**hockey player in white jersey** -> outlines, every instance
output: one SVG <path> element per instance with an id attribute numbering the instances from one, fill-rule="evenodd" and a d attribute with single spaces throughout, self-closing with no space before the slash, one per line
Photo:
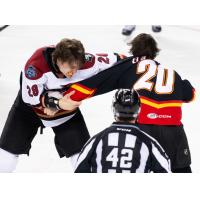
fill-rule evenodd
<path id="1" fill-rule="evenodd" d="M 112 125 L 93 137 L 89 140 L 82 150 L 78 158 L 76 166 L 75 172 L 83 172 L 87 173 L 91 172 L 98 173 L 144 173 L 153 172 L 162 173 L 171 172 L 170 167 L 170 161 L 168 157 L 161 146 L 159 145 L 157 141 L 138 128 L 135 124 L 138 115 L 140 110 L 140 102 L 138 93 L 129 89 L 119 89 L 115 94 L 113 102 L 113 108 L 115 120 L 116 120 Z"/>
<path id="2" fill-rule="evenodd" d="M 73 39 L 63 39 L 55 46 L 44 47 L 37 50 L 36 51 L 27 62 L 21 74 L 20 83 L 20 89 L 16 99 L 10 111 L 0 138 L 0 172 L 13 172 L 16 166 L 18 157 L 21 154 L 28 154 L 31 147 L 31 143 L 35 136 L 40 126 L 41 130 L 45 127 L 52 127 L 55 134 L 55 144 L 60 157 L 66 156 L 72 158 L 72 162 L 76 155 L 90 137 L 82 115 L 78 107 L 82 102 L 71 101 L 70 97 L 73 93 L 73 91 L 64 97 L 62 95 L 62 90 L 69 86 L 72 83 L 85 79 L 98 73 L 110 67 L 114 63 L 120 59 L 120 55 L 112 53 L 110 54 L 95 54 L 85 53 L 84 47 L 80 41 Z M 89 91 L 92 95 L 93 91 Z"/>

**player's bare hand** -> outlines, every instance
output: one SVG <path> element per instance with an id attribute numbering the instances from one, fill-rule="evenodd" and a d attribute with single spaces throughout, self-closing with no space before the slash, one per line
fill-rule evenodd
<path id="1" fill-rule="evenodd" d="M 71 99 L 71 97 L 75 92 L 76 91 L 71 91 L 71 92 L 67 94 L 62 98 L 59 100 L 59 107 L 64 110 L 73 110 L 77 108 L 81 105 L 82 101 L 75 101 Z"/>
<path id="2" fill-rule="evenodd" d="M 53 116 L 59 111 L 57 110 L 48 108 L 44 108 L 44 113 L 49 116 Z"/>

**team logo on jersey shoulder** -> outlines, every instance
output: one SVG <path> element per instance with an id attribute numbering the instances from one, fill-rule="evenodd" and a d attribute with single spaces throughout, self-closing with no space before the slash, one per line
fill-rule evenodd
<path id="1" fill-rule="evenodd" d="M 38 71 L 34 66 L 30 65 L 30 67 L 29 65 L 25 71 L 25 74 L 27 78 L 32 79 L 36 79 L 38 76 Z"/>
<path id="2" fill-rule="evenodd" d="M 92 62 L 94 57 L 94 55 L 87 53 L 85 55 L 85 61 L 88 62 Z"/>
<path id="3" fill-rule="evenodd" d="M 81 69 L 87 69 L 93 67 L 95 63 L 95 56 L 89 53 L 86 53 L 85 56 L 85 62 L 83 66 L 82 65 Z"/>

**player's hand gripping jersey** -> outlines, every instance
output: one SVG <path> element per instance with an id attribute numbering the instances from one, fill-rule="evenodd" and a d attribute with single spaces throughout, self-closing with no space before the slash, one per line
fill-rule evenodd
<path id="1" fill-rule="evenodd" d="M 141 111 L 138 120 L 139 123 L 146 124 L 171 125 L 180 125 L 181 123 L 182 113 L 181 109 L 182 103 L 186 103 L 190 101 L 194 98 L 194 89 L 188 80 L 182 80 L 179 74 L 175 71 L 171 69 L 166 68 L 157 62 L 153 60 L 143 58 L 139 60 L 138 58 L 130 57 L 116 63 L 113 67 L 112 67 L 88 79 L 79 82 L 79 83 L 72 84 L 71 88 L 64 94 L 74 90 L 78 91 L 72 96 L 72 99 L 79 100 L 84 99 L 87 95 L 90 96 L 92 92 L 94 96 L 105 93 L 111 91 L 115 89 L 124 88 L 130 88 L 134 87 L 139 93 L 141 98 Z"/>
<path id="2" fill-rule="evenodd" d="M 75 73 L 72 78 L 59 78 L 59 74 L 57 74 L 54 67 L 52 62 L 51 55 L 55 48 L 53 47 L 46 47 L 38 49 L 31 57 L 27 62 L 23 71 L 22 72 L 22 97 L 24 102 L 32 106 L 37 114 L 42 120 L 45 126 L 54 126 L 62 123 L 69 119 L 73 116 L 76 111 L 72 112 L 61 110 L 57 112 L 54 116 L 48 116 L 43 112 L 44 108 L 42 104 L 41 100 L 46 91 L 58 91 L 61 93 L 55 93 L 52 95 L 59 95 L 56 97 L 61 98 L 62 96 L 62 90 L 66 88 L 71 84 L 82 80 L 90 77 L 112 66 L 112 64 L 116 62 L 124 56 L 115 53 L 105 54 L 94 54 L 86 53 L 85 57 L 86 61 L 82 68 Z"/>

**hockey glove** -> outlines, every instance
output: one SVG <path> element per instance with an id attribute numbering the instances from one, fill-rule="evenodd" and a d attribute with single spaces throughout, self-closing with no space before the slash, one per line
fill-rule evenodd
<path id="1" fill-rule="evenodd" d="M 46 92 L 44 95 L 44 103 L 45 107 L 51 109 L 52 111 L 55 110 L 53 111 L 59 110 L 61 109 L 59 105 L 59 99 L 61 99 L 63 97 L 61 93 L 52 91 L 48 91 L 50 92 Z"/>

